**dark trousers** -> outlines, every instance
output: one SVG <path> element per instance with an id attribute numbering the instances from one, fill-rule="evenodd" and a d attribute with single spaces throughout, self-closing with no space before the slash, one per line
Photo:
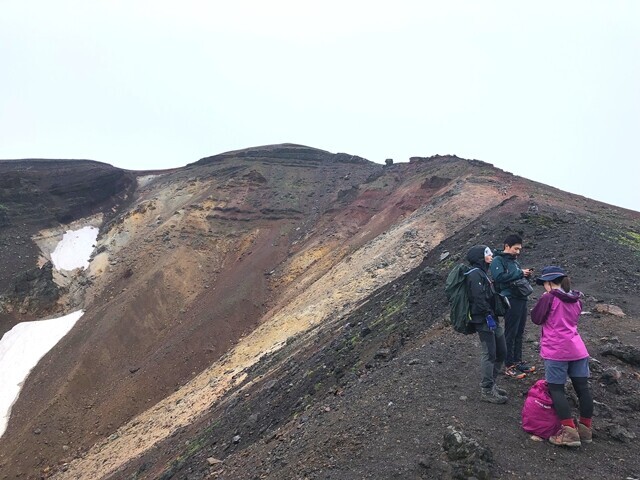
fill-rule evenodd
<path id="1" fill-rule="evenodd" d="M 494 386 L 496 378 L 500 372 L 505 358 L 506 350 L 504 331 L 503 327 L 499 324 L 494 332 L 490 330 L 484 322 L 475 326 L 481 345 L 481 388 L 489 389 Z"/>
<path id="2" fill-rule="evenodd" d="M 588 383 L 587 377 L 571 377 L 572 384 L 578 397 L 580 416 L 586 418 L 592 418 L 593 414 L 593 398 Z M 561 420 L 564 420 L 572 418 L 569 404 L 566 396 L 564 384 L 555 384 L 549 383 L 548 385 L 550 396 L 552 397 L 554 409 Z"/>
<path id="3" fill-rule="evenodd" d="M 527 298 L 509 298 L 511 305 L 504 318 L 505 322 L 505 330 L 506 352 L 505 365 L 510 366 L 522 362 L 522 349 L 523 337 L 527 316 Z"/>

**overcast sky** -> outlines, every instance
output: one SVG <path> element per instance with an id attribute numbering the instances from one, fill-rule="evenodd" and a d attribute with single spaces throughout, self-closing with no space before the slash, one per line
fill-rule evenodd
<path id="1" fill-rule="evenodd" d="M 87 158 L 134 170 L 178 167 L 213 154 L 258 145 L 288 142 L 362 156 L 376 162 L 447 153 L 484 160 L 510 172 L 609 203 L 640 211 L 640 1 L 444 1 L 233 1 L 56 1 L 0 0 L 0 158 Z"/>

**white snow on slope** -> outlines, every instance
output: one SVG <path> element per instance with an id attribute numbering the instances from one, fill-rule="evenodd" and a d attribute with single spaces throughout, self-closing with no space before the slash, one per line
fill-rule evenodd
<path id="1" fill-rule="evenodd" d="M 19 323 L 4 335 L 0 341 L 0 438 L 4 433 L 7 426 L 12 406 L 17 399 L 21 388 L 30 371 L 36 366 L 40 359 L 64 337 L 83 314 L 83 311 L 77 311 L 65 316 L 53 319 Z"/>
<path id="2" fill-rule="evenodd" d="M 57 270 L 73 270 L 77 268 L 86 269 L 89 265 L 89 259 L 94 248 L 99 230 L 95 227 L 88 226 L 78 230 L 69 230 L 63 235 L 63 239 L 60 241 L 51 255 L 51 259 L 54 265 Z"/>

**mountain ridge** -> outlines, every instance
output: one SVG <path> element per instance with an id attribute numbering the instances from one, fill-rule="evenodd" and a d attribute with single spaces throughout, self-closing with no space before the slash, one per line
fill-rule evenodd
<path id="1" fill-rule="evenodd" d="M 631 254 L 640 215 L 562 192 L 494 168 L 491 164 L 444 155 L 388 166 L 358 160 L 354 163 L 310 147 L 285 145 L 260 147 L 208 157 L 186 167 L 152 175 L 136 172 L 136 187 L 126 205 L 102 222 L 97 248 L 88 271 L 78 272 L 62 294 L 59 309 L 76 304 L 88 309 L 78 325 L 45 358 L 28 379 L 12 415 L 7 438 L 0 439 L 0 474 L 22 471 L 32 475 L 78 475 L 87 458 L 101 458 L 88 478 L 110 475 L 137 462 L 128 456 L 134 451 L 118 429 L 135 422 L 147 431 L 136 433 L 139 446 L 171 441 L 172 436 L 208 414 L 210 402 L 225 403 L 269 352 L 272 356 L 327 324 L 355 313 L 375 292 L 424 267 L 422 256 L 433 257 L 443 243 L 466 230 L 473 238 L 488 234 L 501 216 L 530 222 L 538 236 L 548 236 L 570 210 L 596 225 L 606 226 L 609 243 L 629 238 Z M 149 423 L 134 419 L 178 401 L 190 392 L 191 413 L 172 406 L 170 417 L 148 415 Z M 210 397 L 206 372 L 217 371 L 216 395 Z M 433 315 L 439 320 L 443 317 L 441 298 Z M 8 324 L 25 319 L 12 311 Z M 263 157 L 284 151 L 284 157 Z M 615 299 L 621 301 L 626 293 L 623 289 Z M 637 273 L 625 272 L 637 281 Z M 426 327 L 410 326 L 412 332 Z"/>

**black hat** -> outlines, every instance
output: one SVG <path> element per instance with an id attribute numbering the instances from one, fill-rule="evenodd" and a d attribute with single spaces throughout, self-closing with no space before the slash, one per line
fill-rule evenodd
<path id="1" fill-rule="evenodd" d="M 554 280 L 558 278 L 565 277 L 567 276 L 566 272 L 559 266 L 547 266 L 542 269 L 542 272 L 540 276 L 536 278 L 536 283 L 539 285 L 543 285 L 545 281 L 550 281 Z"/>

